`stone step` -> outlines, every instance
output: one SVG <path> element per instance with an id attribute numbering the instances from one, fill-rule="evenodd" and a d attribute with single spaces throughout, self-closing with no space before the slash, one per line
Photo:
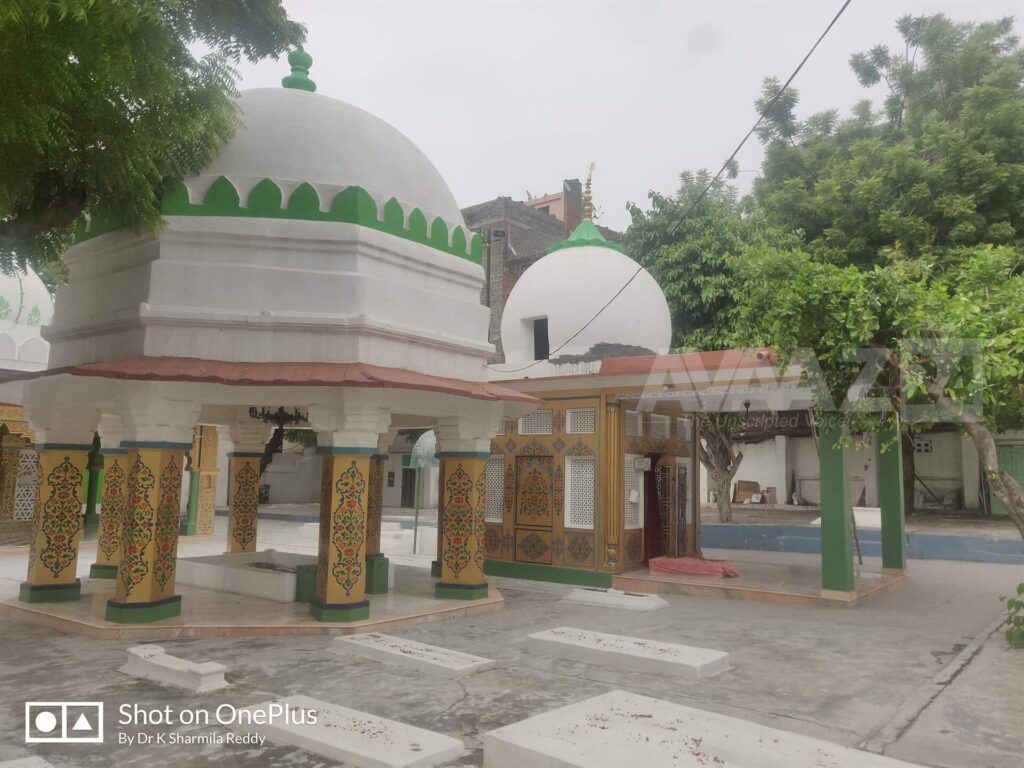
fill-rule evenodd
<path id="1" fill-rule="evenodd" d="M 822 768 L 911 768 L 912 764 L 782 730 L 625 691 L 615 691 L 562 707 L 484 734 L 484 768 L 619 768 L 623 766 L 666 767 L 792 768 L 816 766 Z"/>
<path id="2" fill-rule="evenodd" d="M 527 637 L 527 650 L 533 653 L 556 656 L 613 668 L 664 675 L 676 675 L 699 681 L 728 669 L 728 653 L 720 651 L 634 637 L 602 633 L 569 627 L 560 627 L 532 634 Z"/>
<path id="3" fill-rule="evenodd" d="M 482 657 L 380 633 L 369 633 L 335 638 L 332 643 L 331 652 L 341 655 L 352 653 L 378 661 L 450 677 L 459 677 L 492 668 L 497 662 Z"/>
<path id="4" fill-rule="evenodd" d="M 447 736 L 299 694 L 239 710 L 233 730 L 240 733 L 254 733 L 264 736 L 269 742 L 295 747 L 354 768 L 428 768 L 451 760 L 466 752 L 462 742 Z M 304 722 L 289 721 L 282 711 L 305 712 Z M 244 725 L 256 713 L 265 723 Z"/>
<path id="5" fill-rule="evenodd" d="M 195 693 L 204 693 L 221 689 L 229 685 L 224 678 L 225 666 L 216 662 L 194 663 L 166 653 L 161 646 L 148 644 L 127 648 L 128 660 L 118 671 L 131 676 L 162 683 L 185 689 Z"/>

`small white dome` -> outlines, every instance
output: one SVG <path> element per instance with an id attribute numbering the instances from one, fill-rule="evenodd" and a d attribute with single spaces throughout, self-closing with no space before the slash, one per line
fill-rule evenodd
<path id="1" fill-rule="evenodd" d="M 12 274 L 0 274 L 0 369 L 13 370 L 40 370 L 46 367 L 49 350 L 49 344 L 41 338 L 41 326 L 51 323 L 54 310 L 52 298 L 42 279 L 29 267 L 26 271 L 15 270 Z"/>
<path id="2" fill-rule="evenodd" d="M 322 202 L 328 203 L 340 188 L 359 185 L 382 205 L 390 198 L 396 198 L 407 214 L 418 207 L 429 221 L 438 216 L 450 224 L 465 226 L 461 212 L 448 186 L 434 165 L 406 136 L 385 121 L 353 105 L 326 96 L 290 88 L 263 88 L 243 91 L 239 96 L 240 122 L 236 132 L 199 176 L 184 180 L 193 201 L 201 201 L 207 189 L 220 175 L 230 179 L 238 191 L 244 205 L 251 188 L 266 177 L 281 185 L 285 200 L 301 182 L 308 182 L 318 189 Z"/>
<path id="3" fill-rule="evenodd" d="M 501 334 L 506 363 L 528 362 L 534 360 L 534 320 L 547 317 L 549 342 L 552 358 L 583 354 L 602 343 L 640 347 L 655 353 L 665 353 L 671 344 L 671 321 L 668 304 L 658 283 L 644 268 L 636 275 L 639 265 L 626 255 L 610 247 L 595 244 L 560 248 L 531 265 L 513 287 L 503 311 Z M 592 319 L 635 274 L 635 278 L 590 325 L 563 348 L 555 350 Z"/>

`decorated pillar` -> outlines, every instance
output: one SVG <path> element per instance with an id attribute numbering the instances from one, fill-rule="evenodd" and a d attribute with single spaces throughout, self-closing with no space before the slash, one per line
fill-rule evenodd
<path id="1" fill-rule="evenodd" d="M 208 535 L 213 533 L 214 527 L 216 486 L 219 470 L 217 465 L 218 443 L 218 431 L 215 425 L 197 425 L 194 429 L 191 453 L 191 470 L 189 476 L 189 491 L 188 514 L 182 531 L 182 535 Z"/>
<path id="2" fill-rule="evenodd" d="M 878 493 L 881 513 L 882 570 L 902 572 L 906 569 L 905 542 L 906 538 L 905 527 L 904 493 L 902 457 L 903 443 L 898 422 L 895 426 L 883 428 L 876 436 Z"/>
<path id="3" fill-rule="evenodd" d="M 370 460 L 367 519 L 366 566 L 367 564 L 366 592 L 370 594 L 387 594 L 389 587 L 389 561 L 381 549 L 381 536 L 383 497 L 383 478 L 384 464 L 387 459 L 387 454 L 376 454 Z"/>
<path id="4" fill-rule="evenodd" d="M 390 411 L 382 407 L 377 392 L 345 390 L 337 403 L 309 405 L 308 420 L 317 433 L 317 453 L 321 456 L 322 470 L 318 559 L 316 574 L 315 595 L 310 605 L 310 612 L 318 621 L 349 622 L 369 618 L 368 573 L 371 563 L 367 561 L 369 518 L 371 495 L 374 457 L 380 454 L 379 442 L 390 426 Z M 382 586 L 386 592 L 386 577 Z"/>
<path id="5" fill-rule="evenodd" d="M 41 479 L 37 501 L 34 531 L 30 548 L 27 578 L 20 588 L 20 599 L 25 602 L 58 602 L 78 600 L 80 596 L 81 585 L 77 575 L 78 548 L 82 532 L 82 512 L 85 501 L 85 480 L 91 443 L 42 443 L 37 445 Z"/>
<path id="6" fill-rule="evenodd" d="M 21 453 L 25 446 L 25 441 L 15 435 L 5 434 L 0 439 L 0 532 L 6 536 L 19 533 L 19 529 L 26 529 L 31 532 L 33 515 L 23 519 L 18 517 L 17 496 L 18 477 L 21 465 Z"/>
<path id="7" fill-rule="evenodd" d="M 99 536 L 102 480 L 103 476 L 103 460 L 99 452 L 97 444 L 94 440 L 86 476 L 85 500 L 85 507 L 83 519 L 83 534 L 82 539 L 88 541 L 97 540 Z"/>
<path id="8" fill-rule="evenodd" d="M 103 475 L 96 562 L 90 568 L 90 578 L 116 578 L 121 558 L 121 539 L 125 511 L 128 500 L 128 474 L 126 460 L 127 451 L 121 447 L 101 448 L 100 453 L 103 463 Z"/>
<path id="9" fill-rule="evenodd" d="M 124 458 L 127 469 L 127 503 L 122 524 L 121 559 L 119 563 L 115 598 L 107 603 L 106 619 L 113 622 L 126 623 L 148 622 L 179 615 L 181 611 L 181 597 L 175 594 L 175 580 L 181 487 L 184 465 L 184 453 L 189 447 L 188 443 L 129 441 L 121 444 L 127 450 Z"/>
<path id="10" fill-rule="evenodd" d="M 256 552 L 260 470 L 263 452 L 229 452 L 229 472 L 230 496 L 228 530 L 228 553 Z"/>
<path id="11" fill-rule="evenodd" d="M 604 569 L 615 572 L 619 569 L 621 562 L 620 552 L 622 532 L 624 528 L 623 511 L 624 495 L 623 484 L 622 415 L 620 405 L 617 401 L 607 401 L 604 425 L 603 479 L 604 493 L 601 506 L 603 511 L 605 548 Z"/>
<path id="12" fill-rule="evenodd" d="M 847 449 L 844 443 L 846 431 L 838 414 L 826 414 L 819 426 L 819 438 L 821 533 L 821 568 L 822 592 L 840 596 L 847 596 L 855 592 L 855 581 L 853 564 L 852 509 L 850 493 Z"/>
<path id="13" fill-rule="evenodd" d="M 490 452 L 441 452 L 437 454 L 441 462 L 441 494 L 438 507 L 443 508 L 442 520 L 441 549 L 438 554 L 441 580 L 435 587 L 435 596 L 443 598 L 466 599 L 478 599 L 488 597 L 488 587 L 484 574 L 484 548 L 486 489 L 484 471 Z"/>
<path id="14" fill-rule="evenodd" d="M 261 465 L 266 443 L 273 433 L 274 426 L 245 417 L 230 426 L 230 435 L 235 449 L 228 454 L 229 462 L 229 515 L 227 541 L 227 553 L 256 552 L 258 519 L 259 487 Z"/>

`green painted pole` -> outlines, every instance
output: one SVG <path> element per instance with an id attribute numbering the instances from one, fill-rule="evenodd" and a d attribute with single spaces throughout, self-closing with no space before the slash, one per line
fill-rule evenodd
<path id="1" fill-rule="evenodd" d="M 827 414 L 823 420 L 825 426 L 819 425 L 819 444 L 821 511 L 821 577 L 823 590 L 841 592 L 851 592 L 855 590 L 855 582 L 853 560 L 852 515 L 846 448 L 841 444 L 845 431 L 837 415 Z"/>
<path id="2" fill-rule="evenodd" d="M 876 436 L 878 493 L 881 512 L 881 526 L 882 564 L 885 569 L 902 570 L 906 569 L 905 543 L 906 539 L 905 526 L 904 491 L 902 464 L 902 440 L 898 426 L 884 428 Z"/>
<path id="3" fill-rule="evenodd" d="M 102 464 L 97 465 L 90 466 L 84 480 L 86 485 L 84 492 L 86 501 L 83 528 L 82 540 L 94 540 L 98 539 L 99 519 L 97 508 L 99 498 L 100 478 L 102 471 Z M 103 457 L 96 457 L 101 461 Z"/>
<path id="4" fill-rule="evenodd" d="M 187 516 L 180 532 L 181 535 L 195 535 L 197 532 L 197 520 L 198 500 L 200 485 L 200 472 L 194 470 L 189 473 L 189 493 L 187 507 Z"/>

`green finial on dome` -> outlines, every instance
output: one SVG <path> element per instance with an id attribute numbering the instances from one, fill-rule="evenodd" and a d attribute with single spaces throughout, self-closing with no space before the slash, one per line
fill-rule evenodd
<path id="1" fill-rule="evenodd" d="M 304 90 L 310 92 L 315 92 L 317 84 L 309 78 L 309 69 L 313 62 L 312 57 L 303 48 L 299 47 L 288 54 L 288 61 L 291 67 L 291 74 L 283 78 L 281 82 L 284 88 Z"/>
<path id="2" fill-rule="evenodd" d="M 589 246 L 605 247 L 625 253 L 624 249 L 617 243 L 607 240 L 593 221 L 592 186 L 592 174 L 595 166 L 592 162 L 589 168 L 584 189 L 582 219 L 568 239 L 548 247 L 545 252 L 549 253 L 566 248 Z"/>

